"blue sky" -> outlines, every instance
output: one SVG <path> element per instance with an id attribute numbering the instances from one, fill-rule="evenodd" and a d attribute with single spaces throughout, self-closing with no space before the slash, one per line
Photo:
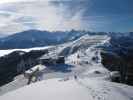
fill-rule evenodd
<path id="1" fill-rule="evenodd" d="M 88 30 L 90 27 L 90 30 L 95 31 L 107 31 L 124 32 L 133 31 L 133 22 L 132 24 L 133 18 L 133 0 L 72 0 L 74 1 L 66 2 L 64 0 L 64 5 L 68 5 L 69 6 L 69 10 L 73 13 L 77 12 L 81 10 L 83 11 L 82 14 L 82 18 L 84 23 L 85 23 L 85 21 L 88 26 Z"/>
<path id="2" fill-rule="evenodd" d="M 27 2 L 27 0 L 3 0 L 7 2 L 0 1 L 0 22 L 1 20 L 0 27 L 0 34 L 10 34 L 25 30 L 34 29 L 53 31 L 54 31 L 58 30 L 63 31 L 74 29 L 79 30 L 100 31 L 100 32 L 104 31 L 105 32 L 126 32 L 133 31 L 133 4 L 133 0 L 53 0 L 29 0 L 32 2 Z"/>

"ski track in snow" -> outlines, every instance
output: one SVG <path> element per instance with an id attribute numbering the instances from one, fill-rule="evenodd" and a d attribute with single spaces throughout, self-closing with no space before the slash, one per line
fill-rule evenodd
<path id="1" fill-rule="evenodd" d="M 23 88 L 21 88 L 10 93 L 8 93 L 0 97 L 1 100 L 11 100 L 9 99 L 18 100 L 29 100 L 31 96 L 32 100 L 36 100 L 38 97 L 38 100 L 45 100 L 43 99 L 50 100 L 71 100 L 82 100 L 80 99 L 87 100 L 119 100 L 117 99 L 124 100 L 132 100 L 133 88 L 133 87 L 129 87 L 129 86 L 110 82 L 93 79 L 91 79 L 87 77 L 82 78 L 82 79 L 78 77 L 77 78 L 71 77 L 63 79 L 52 79 L 46 80 L 32 84 Z M 39 95 L 38 93 L 39 91 Z"/>
<path id="2" fill-rule="evenodd" d="M 87 89 L 88 90 L 88 94 L 91 95 L 94 100 L 107 100 L 105 99 L 105 95 L 106 93 L 106 96 L 109 91 L 107 91 L 108 89 L 103 90 L 105 91 L 101 91 L 104 93 L 102 93 L 98 91 L 97 91 L 91 87 L 86 85 L 80 80 L 77 79 L 76 82 L 80 85 Z"/>

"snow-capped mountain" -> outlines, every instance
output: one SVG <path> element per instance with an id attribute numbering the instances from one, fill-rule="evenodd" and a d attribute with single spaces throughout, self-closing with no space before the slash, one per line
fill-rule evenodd
<path id="1" fill-rule="evenodd" d="M 61 44 L 67 42 L 73 41 L 77 39 L 86 34 L 93 35 L 105 35 L 108 33 L 95 33 L 87 31 L 78 31 L 74 30 L 68 31 L 53 31 L 53 32 L 37 30 L 26 30 L 28 31 L 18 32 L 20 33 L 15 33 L 12 35 L 10 35 L 6 37 L 0 38 L 0 49 L 22 49 L 26 48 L 39 47 L 53 45 Z"/>
<path id="2" fill-rule="evenodd" d="M 64 56 L 65 58 L 65 64 L 49 65 L 44 66 L 42 65 L 33 66 L 33 68 L 27 71 L 31 73 L 35 71 L 37 66 L 39 71 L 37 76 L 34 77 L 38 77 L 38 80 L 45 80 L 39 83 L 38 82 L 29 86 L 26 86 L 28 81 L 27 77 L 26 77 L 22 74 L 21 74 L 16 77 L 15 77 L 13 81 L 5 85 L 0 88 L 1 89 L 0 94 L 4 94 L 1 98 L 6 100 L 10 99 L 7 97 L 13 96 L 13 100 L 15 97 L 20 98 L 19 94 L 21 91 L 25 91 L 27 94 L 24 93 L 25 96 L 29 96 L 28 95 L 32 97 L 36 92 L 32 92 L 36 86 L 39 87 L 35 90 L 39 91 L 41 89 L 45 90 L 46 87 L 48 91 L 45 97 L 44 97 L 40 95 L 40 100 L 45 98 L 50 100 L 53 98 L 49 98 L 48 95 L 53 95 L 51 91 L 52 91 L 52 89 L 47 87 L 58 87 L 57 83 L 63 86 L 64 85 L 69 89 L 66 94 L 66 88 L 61 89 L 58 93 L 62 92 L 62 97 L 57 94 L 57 98 L 60 99 L 67 94 L 72 90 L 74 90 L 71 92 L 75 95 L 74 96 L 78 93 L 80 97 L 88 95 L 85 99 L 85 100 L 89 98 L 91 100 L 108 100 L 112 99 L 112 98 L 115 100 L 119 99 L 115 96 L 117 95 L 124 100 L 130 100 L 133 98 L 131 94 L 133 93 L 131 89 L 132 87 L 120 84 L 117 84 L 110 82 L 113 76 L 113 72 L 110 71 L 120 71 L 116 69 L 112 70 L 107 66 L 110 63 L 106 63 L 112 59 L 111 51 L 112 52 L 114 59 L 113 57 L 112 64 L 112 68 L 116 66 L 116 63 L 113 61 L 119 62 L 119 59 L 116 59 L 119 52 L 115 52 L 114 44 L 112 44 L 113 38 L 108 35 L 102 34 L 104 35 L 100 35 L 96 34 L 95 35 L 85 34 L 74 40 L 66 42 L 62 44 L 44 47 L 40 48 L 22 49 L 7 50 L 7 52 L 9 56 L 11 52 L 17 51 L 15 50 L 23 51 L 27 52 L 27 54 L 35 50 L 38 52 L 41 52 L 38 50 L 47 50 L 48 52 L 39 56 L 38 59 L 52 58 L 53 57 Z M 104 86 L 108 87 L 110 89 L 107 89 L 106 93 L 100 92 L 105 88 L 106 91 L 106 88 Z M 71 98 L 67 98 L 71 100 L 79 100 L 77 98 L 73 98 L 72 96 L 68 96 Z M 117 37 L 118 44 L 122 42 L 119 41 L 120 37 L 121 36 Z M 5 54 L 6 54 L 4 50 L 1 50 L 1 54 L 3 51 L 3 58 Z M 15 91 L 10 93 L 5 94 L 5 93 L 7 92 L 14 91 L 12 90 L 17 90 Z M 44 85 L 45 82 L 50 85 Z M 76 88 L 80 88 L 81 86 L 81 91 L 80 89 L 76 90 Z M 19 89 L 17 88 L 23 87 L 24 85 L 24 88 Z M 57 84 L 53 86 L 53 82 Z M 53 88 L 53 92 L 55 90 L 57 89 Z M 59 78 L 59 82 L 57 79 L 54 78 Z M 15 96 L 16 92 L 19 93 Z M 68 87 L 71 86 L 75 88 Z M 76 86 L 73 84 L 77 84 Z M 123 97 L 123 93 L 125 94 Z M 51 79 L 49 80 L 46 79 Z M 93 87 L 91 88 L 88 87 Z"/>
<path id="3" fill-rule="evenodd" d="M 35 55 L 38 52 L 40 52 L 39 55 L 42 52 L 38 50 L 44 50 L 42 51 L 49 50 L 47 51 L 49 52 L 44 55 L 40 55 L 40 59 L 41 58 L 57 56 L 64 56 L 65 58 L 66 65 L 62 65 L 61 64 L 62 68 L 55 68 L 58 66 L 54 66 L 56 67 L 49 70 L 51 70 L 49 74 L 44 74 L 46 80 L 47 79 L 51 76 L 54 77 L 67 77 L 72 76 L 76 73 L 77 74 L 81 74 L 85 71 L 84 75 L 88 75 L 88 73 L 91 73 L 93 76 L 93 71 L 95 74 L 95 71 L 100 70 L 103 77 L 103 79 L 105 75 L 109 76 L 108 73 L 108 72 L 100 63 L 96 64 L 94 63 L 98 61 L 94 61 L 93 63 L 93 57 L 97 56 L 100 57 L 99 53 L 95 47 L 102 44 L 103 43 L 107 40 L 108 40 L 108 36 L 104 35 L 91 35 L 85 34 L 87 35 L 82 36 L 76 40 L 62 44 L 54 46 L 44 47 L 40 48 L 24 49 L 5 50 L 1 50 L 1 53 L 3 52 L 3 55 L 1 54 L 1 56 L 3 56 L 6 54 L 8 55 L 8 52 L 10 56 L 10 59 L 8 57 L 6 59 L 10 61 L 10 60 L 11 59 L 15 59 L 14 58 L 13 54 L 15 54 L 17 58 L 25 58 L 26 55 L 25 63 L 26 62 L 30 60 L 28 59 L 31 54 L 34 54 L 31 50 L 36 50 Z M 27 52 L 22 55 L 18 56 L 20 50 L 21 51 Z M 18 60 L 18 61 L 14 67 L 15 68 L 17 68 L 17 65 L 20 65 L 18 64 L 22 62 Z M 11 74 L 13 66 L 11 69 L 10 66 L 6 66 L 9 68 L 8 70 Z M 92 71 L 88 69 L 91 68 L 88 66 L 94 66 L 92 69 Z M 17 84 L 14 86 L 18 85 L 17 82 L 16 82 L 12 84 Z M 17 50 L 19 50 L 18 52 L 14 52 Z M 54 72 L 56 73 L 51 73 L 51 72 L 55 71 Z M 5 66 L 6 65 L 2 65 L 0 66 Z M 27 84 L 25 83 L 22 86 Z M 14 60 L 14 61 L 12 60 L 14 62 L 16 61 Z M 66 73 L 64 73 L 65 70 Z M 9 86 L 8 86 L 6 87 L 11 87 Z M 100 67 L 95 67 L 98 66 Z M 2 67 L 4 68 L 6 67 Z M 17 73 L 16 71 L 15 73 Z M 8 79 L 7 77 L 6 79 Z M 5 88 L 4 90 L 6 90 Z M 100 61 L 100 58 L 99 59 Z M 63 70 L 63 73 L 62 71 Z"/>
<path id="4" fill-rule="evenodd" d="M 35 47 L 39 47 L 53 44 L 53 45 L 58 43 L 61 42 L 61 41 L 57 39 L 59 35 L 62 39 L 65 34 L 60 33 L 56 34 L 46 31 L 32 30 L 28 30 L 30 31 L 26 31 L 18 33 L 15 34 L 1 39 L 0 42 L 0 47 L 1 49 L 16 48 L 26 48 Z"/>
<path id="5" fill-rule="evenodd" d="M 74 30 L 66 32 L 57 31 L 53 32 L 46 31 L 34 30 L 30 30 L 21 32 L 5 37 L 1 39 L 0 40 L 0 48 L 3 49 L 7 49 L 22 48 L 20 49 L 25 48 L 38 47 L 52 45 L 60 44 L 65 42 L 72 41 L 87 33 L 88 32 L 76 31 Z"/>

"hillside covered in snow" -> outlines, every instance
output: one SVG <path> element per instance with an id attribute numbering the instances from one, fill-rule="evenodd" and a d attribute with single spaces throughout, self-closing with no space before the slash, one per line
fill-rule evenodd
<path id="1" fill-rule="evenodd" d="M 10 76 L 12 71 L 16 74 L 14 75 L 12 80 L 6 84 L 0 87 L 0 100 L 7 100 L 12 99 L 17 100 L 21 98 L 27 100 L 31 99 L 34 100 L 38 100 L 36 99 L 42 100 L 46 99 L 51 100 L 81 100 L 81 99 L 88 100 L 113 100 L 111 99 L 118 100 L 118 99 L 125 100 L 132 100 L 133 98 L 132 93 L 133 95 L 132 86 L 111 82 L 113 77 L 120 78 L 116 81 L 121 81 L 121 76 L 120 70 L 117 70 L 116 64 L 119 63 L 119 59 L 117 59 L 119 50 L 123 50 L 123 48 L 119 48 L 112 42 L 117 40 L 118 45 L 125 42 L 118 41 L 121 39 L 121 35 L 114 38 L 109 35 L 92 35 L 86 34 L 81 36 L 75 40 L 66 42 L 62 44 L 55 45 L 44 47 L 25 49 L 17 49 L 1 50 L 1 60 L 5 66 L 7 66 L 3 59 L 11 61 L 9 63 L 15 62 L 14 57 L 18 57 L 19 58 L 18 62 L 13 65 L 15 66 L 11 68 L 8 66 L 7 74 L 8 72 Z M 110 61 L 111 57 L 114 57 L 112 61 L 111 67 L 115 69 L 111 69 L 106 65 L 109 65 L 108 61 Z M 65 58 L 59 60 L 58 57 Z M 40 61 L 44 61 L 44 63 L 40 63 Z M 24 68 L 26 68 L 24 73 Z M 125 38 L 128 36 L 124 36 Z M 58 60 L 58 62 L 55 61 Z M 19 68 L 19 73 L 18 71 Z"/>
<path id="2" fill-rule="evenodd" d="M 133 21 L 133 0 L 0 0 L 0 100 L 133 100 Z"/>
<path id="3" fill-rule="evenodd" d="M 35 100 L 45 100 L 43 99 L 50 100 L 88 100 L 119 100 L 117 99 L 126 100 L 132 100 L 133 98 L 133 87 L 128 86 L 120 84 L 113 83 L 102 80 L 97 80 L 88 78 L 84 78 L 80 79 L 80 78 L 75 79 L 71 77 L 71 78 L 67 80 L 59 79 L 51 79 L 33 84 L 30 85 L 12 92 L 0 97 L 1 100 L 30 100 L 28 99 Z"/>
<path id="4" fill-rule="evenodd" d="M 26 48 L 39 47 L 53 45 L 61 44 L 66 42 L 75 40 L 82 36 L 86 34 L 95 34 L 93 33 L 88 31 L 78 31 L 74 30 L 68 31 L 55 31 L 51 32 L 47 31 L 35 30 L 28 30 L 26 31 L 15 33 L 12 35 L 7 36 L 2 38 L 0 38 L 0 49 L 17 49 L 17 48 L 21 49 Z M 96 34 L 100 34 L 102 33 L 94 33 Z M 107 34 L 105 33 L 104 33 L 103 34 Z"/>

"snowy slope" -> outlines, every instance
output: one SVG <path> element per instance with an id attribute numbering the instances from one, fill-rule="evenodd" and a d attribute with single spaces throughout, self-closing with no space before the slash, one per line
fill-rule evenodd
<path id="1" fill-rule="evenodd" d="M 73 54 L 74 53 L 75 53 L 80 50 L 84 50 L 83 51 L 89 48 L 95 47 L 105 43 L 105 42 L 109 40 L 109 37 L 106 35 L 89 35 L 87 34 L 82 36 L 76 40 L 71 42 L 67 42 L 63 44 L 54 46 L 55 47 L 51 48 L 49 54 L 46 55 L 46 56 L 61 55 L 65 56 L 65 57 Z M 45 54 L 44 56 L 45 58 Z M 43 56 L 41 57 L 43 58 Z"/>
<path id="2" fill-rule="evenodd" d="M 59 79 L 51 79 L 46 81 L 38 82 L 17 90 L 10 93 L 8 93 L 0 97 L 0 100 L 119 100 L 117 99 L 124 100 L 132 100 L 133 98 L 133 87 L 128 86 L 120 84 L 113 83 L 104 81 L 97 80 L 86 78 L 81 79 L 77 78 L 79 79 L 70 79 L 66 81 Z"/>
<path id="3" fill-rule="evenodd" d="M 65 51 L 65 49 L 70 48 L 71 48 L 70 53 L 71 55 L 71 53 L 75 47 L 79 47 L 76 49 L 85 49 L 93 45 L 97 45 L 101 43 L 103 43 L 107 40 L 108 40 L 109 37 L 102 35 L 104 36 L 100 35 L 97 35 L 91 36 L 87 34 L 83 36 L 82 36 L 76 40 L 74 41 L 65 43 L 60 45 L 54 46 L 37 47 L 25 49 L 14 49 L 0 50 L 0 57 L 8 54 L 14 51 L 23 51 L 28 52 L 32 50 L 37 50 L 50 49 L 51 51 L 50 50 L 51 56 L 53 52 L 56 52 L 56 54 L 60 53 Z M 83 48 L 80 48 L 81 47 Z"/>
<path id="4" fill-rule="evenodd" d="M 88 75 L 89 73 L 89 76 L 95 74 L 95 71 L 100 70 L 101 74 L 105 77 L 105 76 L 109 77 L 109 72 L 106 68 L 105 69 L 101 63 L 101 59 L 100 50 L 101 52 L 100 48 L 96 48 L 101 45 L 109 41 L 109 37 L 105 35 L 96 35 L 92 36 L 87 34 L 72 42 L 70 42 L 60 45 L 54 46 L 56 47 L 51 48 L 51 51 L 47 54 L 42 56 L 41 58 L 49 57 L 58 56 L 60 55 L 65 57 L 65 62 L 66 64 L 74 66 L 74 67 L 71 68 L 71 72 L 70 72 L 69 75 L 79 74 Z M 95 58 L 97 58 L 96 60 L 92 60 Z M 102 77 L 100 75 L 98 76 Z M 92 70 L 94 71 L 91 71 Z"/>
<path id="5" fill-rule="evenodd" d="M 105 43 L 105 41 L 108 41 L 108 37 L 103 35 L 96 35 L 92 36 L 88 35 L 85 35 L 74 41 L 59 45 L 55 46 L 38 48 L 24 49 L 18 49 L 20 50 L 28 52 L 28 51 L 33 50 L 44 49 L 48 49 L 49 51 L 49 53 L 48 54 L 41 57 L 41 58 L 46 57 L 50 57 L 60 55 L 64 55 L 66 60 L 66 64 L 71 66 L 73 67 L 68 68 L 70 71 L 66 73 L 59 71 L 54 71 L 50 70 L 44 71 L 43 70 L 44 74 L 42 78 L 44 80 L 54 78 L 61 78 L 74 76 L 76 73 L 76 75 L 80 75 L 82 77 L 86 76 L 92 78 L 105 79 L 109 80 L 110 76 L 110 72 L 105 68 L 103 66 L 100 61 L 101 61 L 100 50 L 99 48 L 95 48 L 98 46 Z M 27 79 L 21 76 L 22 77 L 17 77 L 14 81 L 4 86 L 0 87 L 0 95 L 5 93 L 8 92 L 9 92 L 18 88 L 26 85 L 27 83 Z M 93 57 L 98 57 L 97 61 L 92 61 Z M 11 52 L 13 50 L 7 50 L 7 51 Z M 96 73 L 98 70 L 99 74 Z M 24 81 L 20 81 L 20 80 L 24 80 Z M 42 73 L 41 70 L 40 73 Z M 7 53 L 6 51 L 4 52 Z M 61 66 L 63 66 L 62 64 Z M 21 84 L 19 83 L 21 82 Z"/>
<path id="6" fill-rule="evenodd" d="M 5 94 L 2 96 L 0 96 L 0 100 L 10 100 L 8 99 L 17 100 L 30 100 L 28 99 L 35 100 L 114 100 L 112 99 L 117 100 L 119 99 L 124 100 L 133 100 L 133 87 L 121 84 L 118 84 L 110 82 L 110 77 L 111 73 L 101 64 L 101 58 L 100 54 L 101 50 L 99 47 L 109 42 L 109 37 L 105 35 L 99 35 L 91 36 L 89 35 L 85 35 L 74 41 L 66 43 L 59 45 L 53 46 L 50 48 L 45 48 L 49 50 L 49 52 L 47 55 L 43 55 L 41 58 L 49 56 L 49 57 L 61 55 L 65 56 L 66 62 L 66 64 L 73 66 L 73 67 L 68 68 L 72 71 L 68 72 L 64 72 L 48 70 L 42 75 L 42 81 L 40 82 L 34 83 L 28 86 L 24 86 L 27 84 L 27 79 L 21 75 L 17 77 L 14 81 L 0 88 L 1 89 L 0 94 Z M 75 74 L 77 77 L 78 75 L 78 79 L 74 79 Z M 41 72 L 39 73 L 45 72 L 41 70 Z M 16 91 L 11 91 L 14 90 Z"/>

